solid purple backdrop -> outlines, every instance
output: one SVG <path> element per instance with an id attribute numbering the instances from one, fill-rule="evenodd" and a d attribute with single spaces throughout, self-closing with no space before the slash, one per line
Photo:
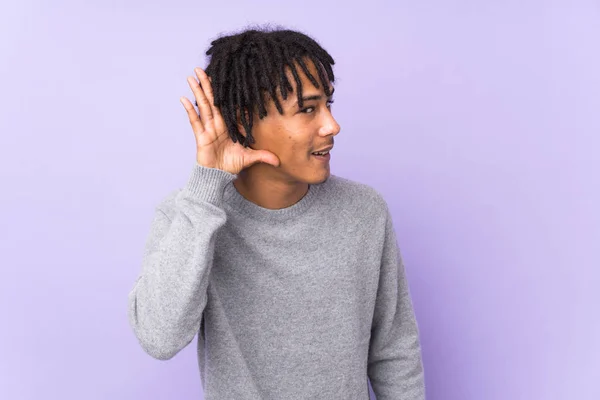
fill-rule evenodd
<path id="1" fill-rule="evenodd" d="M 201 390 L 194 343 L 169 362 L 154 361 L 139 348 L 127 321 L 127 296 L 139 271 L 143 247 L 155 205 L 171 190 L 184 184 L 195 159 L 193 136 L 178 97 L 191 95 L 185 80 L 195 66 L 205 66 L 204 53 L 212 37 L 254 23 L 274 22 L 305 31 L 319 40 L 335 57 L 337 77 L 335 113 L 342 127 L 331 161 L 333 173 L 372 185 L 384 195 L 391 206 L 421 330 L 429 400 L 599 400 L 600 328 L 599 316 L 600 172 L 600 9 L 594 1 L 425 2 L 294 2 L 237 0 L 226 2 L 175 1 L 163 2 L 7 2 L 0 7 L 1 81 L 0 157 L 2 241 L 2 278 L 0 282 L 0 399 L 201 399 Z"/>

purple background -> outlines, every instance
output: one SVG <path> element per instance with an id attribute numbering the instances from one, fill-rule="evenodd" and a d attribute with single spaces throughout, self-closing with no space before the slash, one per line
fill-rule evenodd
<path id="1" fill-rule="evenodd" d="M 194 139 L 178 97 L 191 95 L 185 80 L 195 66 L 205 66 L 204 53 L 212 37 L 254 23 L 274 22 L 305 31 L 318 39 L 337 61 L 336 115 L 342 127 L 332 158 L 332 173 L 372 185 L 384 195 L 391 206 L 421 330 L 428 397 L 432 400 L 600 400 L 600 253 L 600 7 L 597 1 L 518 1 L 338 2 L 235 1 L 231 2 L 169 1 L 4 2 L 0 7 L 1 94 L 0 147 L 2 276 L 0 282 L 0 399 L 201 399 L 201 390 L 194 343 L 165 363 L 144 354 L 127 323 L 127 296 L 139 271 L 143 247 L 155 205 L 166 193 L 184 184 L 195 159 Z"/>

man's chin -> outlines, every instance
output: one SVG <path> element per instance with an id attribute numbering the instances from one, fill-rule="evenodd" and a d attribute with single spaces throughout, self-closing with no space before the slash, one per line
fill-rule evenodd
<path id="1" fill-rule="evenodd" d="M 311 185 L 315 185 L 323 183 L 329 179 L 330 175 L 330 168 L 322 169 L 314 170 L 316 169 L 301 171 L 305 173 L 289 175 L 288 176 L 298 183 L 302 183 Z"/>
<path id="2" fill-rule="evenodd" d="M 315 178 L 311 181 L 307 183 L 315 185 L 317 184 L 321 184 L 327 181 L 331 175 L 329 170 L 327 170 L 327 172 L 318 177 Z"/>

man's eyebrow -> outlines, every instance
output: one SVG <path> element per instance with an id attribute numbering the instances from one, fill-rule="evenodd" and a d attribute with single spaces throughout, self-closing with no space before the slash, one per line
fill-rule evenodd
<path id="1" fill-rule="evenodd" d="M 302 97 L 302 101 L 305 102 L 313 100 L 320 100 L 322 97 L 322 95 L 318 94 L 320 95 L 314 95 L 310 96 Z M 328 98 L 331 98 L 333 95 L 335 91 L 335 88 L 332 88 L 330 95 Z M 297 98 L 295 102 L 294 101 L 294 105 L 295 107 L 298 103 Z"/>

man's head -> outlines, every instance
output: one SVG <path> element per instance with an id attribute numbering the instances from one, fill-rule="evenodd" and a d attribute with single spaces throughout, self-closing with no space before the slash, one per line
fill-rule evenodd
<path id="1" fill-rule="evenodd" d="M 333 137 L 341 130 L 331 113 L 334 76 L 332 68 L 334 60 L 316 41 L 301 33 L 289 30 L 259 30 L 251 29 L 235 35 L 225 36 L 213 41 L 207 53 L 211 58 L 206 70 L 213 86 L 215 105 L 220 108 L 232 140 L 252 149 L 271 151 L 280 158 L 280 166 L 277 170 L 265 164 L 257 167 L 275 175 L 295 181 L 315 183 L 325 180 L 329 174 L 329 163 L 327 157 L 317 157 L 311 153 L 333 146 Z"/>

